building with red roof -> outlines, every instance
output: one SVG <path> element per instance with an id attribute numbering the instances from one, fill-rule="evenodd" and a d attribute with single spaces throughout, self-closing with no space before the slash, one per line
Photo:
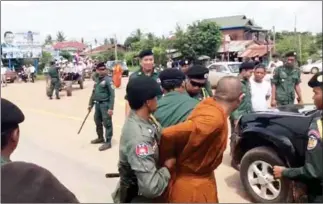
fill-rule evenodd
<path id="1" fill-rule="evenodd" d="M 83 52 L 87 47 L 88 46 L 80 42 L 74 41 L 66 41 L 62 42 L 58 42 L 52 46 L 57 51 L 67 51 L 73 53 Z"/>

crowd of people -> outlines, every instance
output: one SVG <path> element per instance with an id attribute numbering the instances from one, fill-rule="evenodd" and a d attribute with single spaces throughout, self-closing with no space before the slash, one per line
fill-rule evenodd
<path id="1" fill-rule="evenodd" d="M 239 77 L 227 76 L 220 79 L 214 92 L 208 81 L 208 69 L 202 65 L 192 64 L 185 59 L 179 63 L 180 69 L 168 68 L 159 73 L 154 68 L 154 57 L 151 50 L 144 50 L 139 54 L 140 62 L 140 69 L 130 75 L 126 90 L 126 119 L 121 134 L 119 148 L 119 160 L 118 167 L 120 180 L 112 196 L 115 203 L 142 202 L 179 202 L 183 203 L 204 202 L 218 203 L 217 187 L 214 171 L 222 163 L 223 155 L 229 139 L 237 135 L 235 127 L 241 117 L 246 114 L 267 109 L 270 97 L 272 107 L 294 103 L 296 93 L 298 103 L 303 103 L 300 87 L 300 72 L 295 67 L 296 54 L 293 52 L 287 53 L 285 63 L 275 69 L 272 80 L 269 84 L 263 80 L 266 73 L 266 66 L 248 61 L 242 63 L 239 69 Z M 104 63 L 97 63 L 94 78 L 95 84 L 89 102 L 88 110 L 95 109 L 95 121 L 97 137 L 91 143 L 103 143 L 99 150 L 101 151 L 110 149 L 113 135 L 113 116 L 115 92 L 114 84 Z M 29 164 L 19 164 L 15 162 L 10 162 L 10 156 L 17 145 L 19 137 L 19 125 L 24 119 L 22 112 L 9 101 L 2 99 L 2 133 L 1 168 L 2 178 L 10 179 L 9 175 L 14 170 L 16 175 L 28 176 L 24 169 L 34 168 L 46 172 L 40 167 Z M 309 130 L 309 143 L 315 141 L 319 144 L 315 150 L 307 148 L 305 166 L 294 169 L 287 169 L 278 166 L 274 167 L 274 176 L 278 178 L 285 177 L 293 180 L 300 179 L 307 179 L 317 182 L 320 188 L 310 192 L 309 202 L 323 202 L 322 187 L 322 165 L 316 158 L 322 158 L 322 125 L 317 127 L 313 136 L 313 129 Z M 8 191 L 19 184 L 16 178 L 14 182 L 6 181 L 11 188 L 2 188 L 3 202 L 17 202 L 25 199 L 26 202 L 46 202 L 50 195 L 57 199 L 52 202 L 78 202 L 74 195 L 48 173 L 47 174 L 55 184 L 43 194 L 39 191 Z M 314 91 L 314 102 L 319 110 L 323 110 L 323 73 L 321 72 L 313 76 L 308 84 Z M 38 178 L 29 177 L 30 186 Z M 229 117 L 232 125 L 231 132 L 227 122 Z M 61 197 L 55 197 L 57 191 L 62 192 Z M 24 194 L 28 199 L 17 195 Z M 107 173 L 107 177 L 114 175 Z"/>

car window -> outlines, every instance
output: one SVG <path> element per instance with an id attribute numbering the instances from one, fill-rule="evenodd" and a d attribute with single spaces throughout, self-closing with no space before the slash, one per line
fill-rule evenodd
<path id="1" fill-rule="evenodd" d="M 216 65 L 216 71 L 219 72 L 226 72 L 227 70 L 225 66 L 221 65 Z"/>
<path id="2" fill-rule="evenodd" d="M 209 68 L 210 71 L 216 70 L 216 65 L 211 65 Z"/>
<path id="3" fill-rule="evenodd" d="M 230 67 L 231 72 L 235 73 L 239 73 L 239 69 L 240 65 L 239 63 L 235 64 L 228 64 L 229 69 Z"/>

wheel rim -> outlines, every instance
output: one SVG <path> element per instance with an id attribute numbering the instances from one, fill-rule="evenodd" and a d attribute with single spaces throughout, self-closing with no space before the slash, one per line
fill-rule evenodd
<path id="1" fill-rule="evenodd" d="M 280 180 L 275 180 L 271 172 L 272 172 L 272 167 L 269 163 L 262 161 L 255 161 L 249 166 L 247 174 L 248 178 L 248 182 L 251 188 L 257 195 L 263 199 L 268 200 L 273 200 L 277 198 L 281 191 L 281 184 Z"/>

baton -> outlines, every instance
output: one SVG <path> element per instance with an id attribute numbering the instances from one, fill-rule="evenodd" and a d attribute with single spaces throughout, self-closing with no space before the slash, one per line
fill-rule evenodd
<path id="1" fill-rule="evenodd" d="M 90 113 L 92 109 L 92 107 L 88 112 L 83 121 L 79 130 L 77 134 L 80 134 L 81 131 Z"/>
<path id="2" fill-rule="evenodd" d="M 105 174 L 105 177 L 108 178 L 115 178 L 120 177 L 120 174 L 118 173 L 109 173 Z"/>

